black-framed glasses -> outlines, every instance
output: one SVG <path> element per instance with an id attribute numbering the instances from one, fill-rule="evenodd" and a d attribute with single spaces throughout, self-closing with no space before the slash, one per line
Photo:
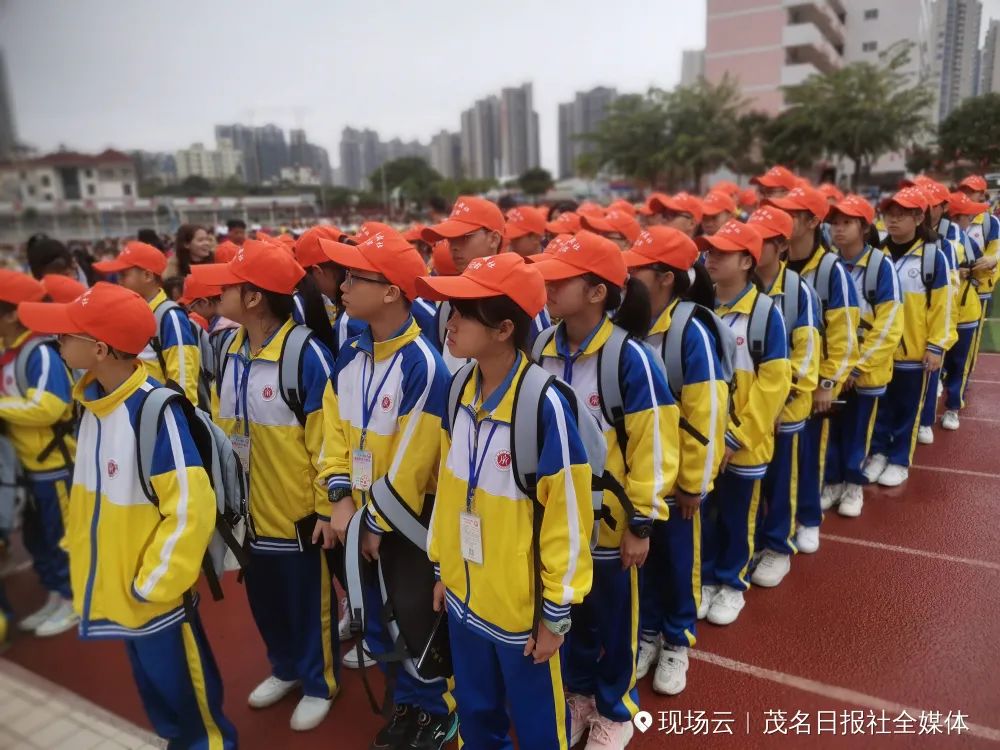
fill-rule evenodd
<path id="1" fill-rule="evenodd" d="M 355 281 L 359 281 L 390 286 L 394 285 L 392 282 L 384 279 L 377 279 L 359 275 L 347 268 L 345 275 L 345 280 L 348 286 L 353 286 Z"/>

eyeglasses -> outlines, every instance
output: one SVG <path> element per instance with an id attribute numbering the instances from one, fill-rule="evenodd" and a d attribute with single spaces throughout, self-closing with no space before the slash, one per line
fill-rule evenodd
<path id="1" fill-rule="evenodd" d="M 89 337 L 71 333 L 63 333 L 58 335 L 58 339 L 61 340 L 65 338 L 73 338 L 89 342 L 90 343 L 99 343 L 96 339 Z"/>
<path id="2" fill-rule="evenodd" d="M 376 279 L 358 275 L 348 268 L 345 274 L 345 280 L 348 287 L 353 286 L 355 281 L 359 281 L 389 286 L 393 286 L 393 282 L 383 279 Z"/>

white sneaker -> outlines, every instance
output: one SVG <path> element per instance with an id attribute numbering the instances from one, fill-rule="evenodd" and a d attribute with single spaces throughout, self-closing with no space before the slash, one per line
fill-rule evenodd
<path id="1" fill-rule="evenodd" d="M 845 490 L 838 508 L 838 512 L 841 516 L 855 518 L 861 515 L 864 499 L 863 488 L 859 485 L 851 484 L 847 484 Z"/>
<path id="2" fill-rule="evenodd" d="M 844 483 L 825 485 L 821 495 L 821 507 L 823 511 L 828 510 L 836 505 L 840 500 L 844 490 Z"/>
<path id="3" fill-rule="evenodd" d="M 867 480 L 872 483 L 876 483 L 888 464 L 888 460 L 886 456 L 881 454 L 874 454 L 868 458 L 863 469 L 863 473 Z"/>
<path id="4" fill-rule="evenodd" d="M 55 592 L 50 592 L 46 601 L 41 608 L 21 620 L 17 626 L 23 631 L 34 631 L 43 623 L 44 623 L 60 604 L 63 599 L 59 593 Z"/>
<path id="5" fill-rule="evenodd" d="M 819 534 L 819 527 L 813 527 L 799 526 L 797 530 L 795 543 L 799 553 L 812 554 L 818 551 L 820 545 Z"/>
<path id="6" fill-rule="evenodd" d="M 653 681 L 653 688 L 654 692 L 665 695 L 679 695 L 686 686 L 686 674 L 688 667 L 688 648 L 664 643 L 658 662 Z"/>
<path id="7" fill-rule="evenodd" d="M 344 613 L 339 620 L 338 627 L 339 641 L 343 642 L 351 640 L 352 636 L 350 628 L 351 624 L 351 620 L 347 597 L 343 597 L 340 602 L 341 608 Z"/>
<path id="8" fill-rule="evenodd" d="M 897 487 L 904 483 L 908 478 L 908 468 L 890 464 L 882 474 L 877 482 L 884 487 Z"/>
<path id="9" fill-rule="evenodd" d="M 290 721 L 290 728 L 295 731 L 308 731 L 317 727 L 327 715 L 333 703 L 332 699 L 327 699 L 309 696 L 304 696 L 299 702 L 294 711 Z"/>
<path id="10" fill-rule="evenodd" d="M 790 555 L 781 553 L 768 549 L 763 554 L 752 576 L 751 581 L 755 585 L 767 588 L 778 586 L 790 570 Z"/>
<path id="11" fill-rule="evenodd" d="M 636 670 L 636 678 L 640 679 L 644 678 L 658 657 L 660 652 L 660 639 L 658 635 L 655 640 L 648 640 L 644 637 L 640 636 Z"/>
<path id="12" fill-rule="evenodd" d="M 937 398 L 940 399 L 944 392 L 944 386 L 943 382 L 939 379 L 937 387 Z"/>
<path id="13" fill-rule="evenodd" d="M 920 426 L 918 429 L 918 433 L 917 437 L 918 443 L 925 445 L 930 445 L 934 443 L 934 436 L 932 426 Z"/>
<path id="14" fill-rule="evenodd" d="M 596 714 L 594 719 L 591 723 L 590 734 L 584 750 L 624 750 L 634 733 L 634 727 L 632 722 L 616 722 Z"/>
<path id="15" fill-rule="evenodd" d="M 569 746 L 573 747 L 581 740 L 596 715 L 596 702 L 594 697 L 570 693 L 566 696 L 571 719 L 570 738 Z"/>
<path id="16" fill-rule="evenodd" d="M 698 609 L 697 614 L 698 619 L 704 619 L 706 618 L 714 598 L 719 592 L 721 587 L 718 585 L 703 585 L 701 593 L 701 603 Z"/>
<path id="17" fill-rule="evenodd" d="M 79 616 L 73 609 L 71 600 L 60 598 L 59 602 L 48 618 L 37 627 L 34 632 L 37 637 L 52 637 L 68 631 L 76 627 L 80 620 Z"/>
<path id="18" fill-rule="evenodd" d="M 743 592 L 727 586 L 723 586 L 718 594 L 714 598 L 707 616 L 708 621 L 717 625 L 728 625 L 735 621 L 745 605 Z"/>
<path id="19" fill-rule="evenodd" d="M 360 669 L 359 665 L 356 647 L 352 647 L 342 654 L 341 665 L 349 669 Z M 377 663 L 362 647 L 362 657 L 365 670 Z"/>
<path id="20" fill-rule="evenodd" d="M 248 697 L 248 705 L 253 708 L 266 708 L 280 701 L 286 695 L 300 686 L 301 682 L 298 680 L 284 681 L 272 675 L 266 679 L 255 688 Z"/>
<path id="21" fill-rule="evenodd" d="M 942 428 L 951 431 L 958 430 L 960 426 L 959 416 L 957 411 L 949 410 L 944 412 L 941 422 Z"/>

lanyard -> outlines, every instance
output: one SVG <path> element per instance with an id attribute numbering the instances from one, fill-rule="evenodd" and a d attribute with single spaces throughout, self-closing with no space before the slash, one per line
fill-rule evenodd
<path id="1" fill-rule="evenodd" d="M 477 465 L 476 461 L 477 457 L 480 430 L 482 423 L 476 420 L 475 415 L 471 415 L 472 431 L 469 437 L 469 476 L 467 494 L 467 511 L 471 512 L 473 499 L 491 442 L 497 429 L 497 423 L 490 420 L 491 427 Z"/>
<path id="2" fill-rule="evenodd" d="M 249 435 L 248 383 L 252 361 L 249 355 L 248 341 L 244 340 L 241 350 L 236 356 L 236 360 L 242 365 L 241 371 L 237 374 L 237 367 L 233 366 L 233 382 L 235 394 L 235 416 L 238 427 L 242 421 L 244 435 Z M 241 419 L 241 406 L 242 408 L 242 420 Z"/>
<path id="3" fill-rule="evenodd" d="M 373 354 L 371 360 L 372 369 L 366 387 L 365 382 L 365 374 L 368 367 L 363 367 L 362 378 L 362 385 L 364 392 L 362 404 L 362 427 L 360 441 L 360 448 L 364 449 L 367 431 L 377 398 L 388 378 L 402 350 L 398 350 L 393 357 L 385 371 L 380 382 L 373 395 L 369 398 L 375 375 L 375 362 Z"/>

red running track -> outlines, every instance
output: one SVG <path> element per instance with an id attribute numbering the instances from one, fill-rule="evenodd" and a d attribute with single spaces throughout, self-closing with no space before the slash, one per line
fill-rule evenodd
<path id="1" fill-rule="evenodd" d="M 958 433 L 936 430 L 936 445 L 918 447 L 910 479 L 905 488 L 868 490 L 862 519 L 826 518 L 820 552 L 794 559 L 792 572 L 779 589 L 751 591 L 739 621 L 727 629 L 701 623 L 684 694 L 671 699 L 653 695 L 647 677 L 642 686 L 642 707 L 654 715 L 654 727 L 629 745 L 637 750 L 706 745 L 723 748 L 818 747 L 1000 747 L 1000 561 L 1000 431 L 1000 355 L 982 355 Z M 344 669 L 342 691 L 327 722 L 310 734 L 294 734 L 287 728 L 294 698 L 259 713 L 246 708 L 245 696 L 267 673 L 266 659 L 241 590 L 232 585 L 225 601 L 203 603 L 202 614 L 225 680 L 227 715 L 237 723 L 243 749 L 284 747 L 365 749 L 378 725 L 367 704 L 358 674 Z M 119 642 L 80 642 L 72 632 L 47 642 L 21 636 L 4 656 L 141 725 L 147 725 Z M 29 570 L 7 578 L 9 597 L 22 614 L 40 604 L 44 596 Z M 962 712 L 966 732 L 921 734 L 920 711 Z M 660 733 L 661 712 L 677 712 L 681 736 Z M 376 671 L 369 672 L 379 691 L 381 682 Z M 832 716 L 837 734 L 828 733 Z M 935 729 L 931 719 L 922 731 Z"/>

